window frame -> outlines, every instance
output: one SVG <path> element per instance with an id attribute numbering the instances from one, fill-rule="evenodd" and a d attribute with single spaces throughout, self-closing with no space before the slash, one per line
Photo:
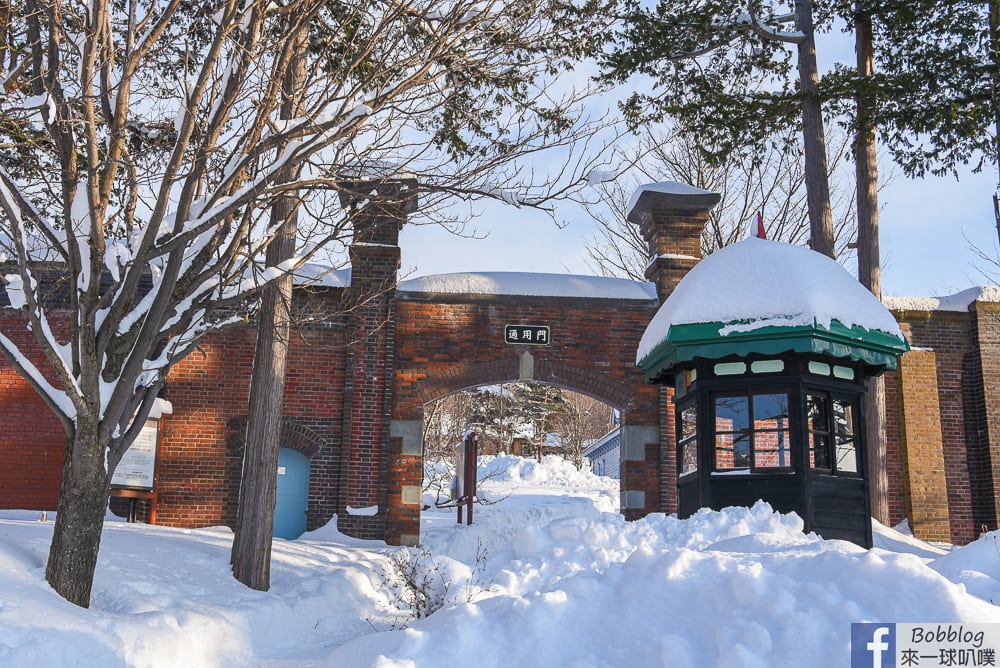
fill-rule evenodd
<path id="1" fill-rule="evenodd" d="M 811 455 L 806 463 L 806 469 L 814 474 L 853 477 L 864 477 L 864 464 L 861 460 L 859 445 L 861 413 L 861 401 L 860 396 L 839 392 L 833 389 L 806 385 L 803 389 L 804 406 L 803 413 L 805 421 L 804 435 L 808 440 L 806 448 L 810 454 L 813 450 L 813 434 L 824 434 L 827 438 L 827 452 L 828 466 L 814 466 Z M 850 432 L 854 455 L 854 469 L 842 469 L 837 461 L 838 443 L 838 434 L 834 424 L 834 402 L 839 402 L 850 408 L 851 418 Z M 810 428 L 809 419 L 809 405 L 812 395 L 825 399 L 825 429 L 820 430 Z"/>
<path id="2" fill-rule="evenodd" d="M 678 480 L 697 474 L 701 466 L 700 443 L 698 437 L 699 431 L 699 405 L 693 392 L 690 397 L 682 403 L 676 406 L 675 415 L 676 419 L 675 426 L 675 449 Z M 684 412 L 688 410 L 694 410 L 693 433 L 684 437 Z M 685 471 L 683 467 L 685 460 L 683 455 L 685 447 L 693 448 L 695 467 Z"/>
<path id="3" fill-rule="evenodd" d="M 785 474 L 794 472 L 796 460 L 792 417 L 791 419 L 793 389 L 783 384 L 772 386 L 756 386 L 739 389 L 729 389 L 710 392 L 708 397 L 710 406 L 709 427 L 710 425 L 711 470 L 713 474 L 731 474 L 745 471 L 749 474 Z M 784 395 L 786 403 L 785 424 L 784 428 L 756 428 L 754 416 L 754 396 Z M 747 399 L 747 428 L 742 430 L 721 431 L 717 429 L 717 399 L 729 397 Z M 787 459 L 785 466 L 762 466 L 757 464 L 757 434 L 784 434 L 784 453 Z M 737 441 L 736 435 L 746 435 L 748 466 L 735 466 L 735 446 L 734 450 L 734 466 L 727 468 L 719 468 L 719 433 L 734 435 L 733 444 Z"/>

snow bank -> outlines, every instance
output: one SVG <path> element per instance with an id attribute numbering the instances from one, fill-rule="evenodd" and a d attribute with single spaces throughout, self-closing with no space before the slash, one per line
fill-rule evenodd
<path id="1" fill-rule="evenodd" d="M 685 522 L 658 514 L 630 524 L 618 516 L 562 519 L 544 527 L 525 527 L 514 540 L 512 561 L 491 575 L 492 587 L 478 600 L 441 611 L 402 630 L 358 640 L 335 650 L 328 658 L 335 664 L 366 666 L 430 666 L 462 661 L 473 655 L 483 667 L 519 665 L 612 666 L 848 666 L 850 623 L 861 621 L 1000 621 L 1000 609 L 966 593 L 964 588 L 945 579 L 913 554 L 863 550 L 851 544 L 802 534 L 798 517 L 774 513 L 765 503 L 751 508 L 699 513 Z"/>
<path id="2" fill-rule="evenodd" d="M 971 594 L 995 604 L 1000 604 L 1000 533 L 994 532 L 982 536 L 976 541 L 966 546 L 956 549 L 950 553 L 938 558 L 929 564 L 932 568 L 953 582 L 960 583 Z"/>
<path id="3" fill-rule="evenodd" d="M 606 480 L 585 470 L 579 470 L 568 460 L 560 456 L 546 455 L 541 462 L 532 459 L 503 454 L 496 456 L 482 456 L 479 460 L 478 475 L 480 479 L 488 478 L 496 482 L 518 482 L 543 483 L 548 486 L 573 487 L 592 486 Z"/>
<path id="4" fill-rule="evenodd" d="M 56 596 L 43 580 L 52 522 L 40 522 L 38 512 L 0 511 L 0 665 L 24 668 L 39 666 L 333 666 L 426 667 L 473 662 L 482 668 L 520 666 L 820 667 L 849 665 L 850 623 L 866 621 L 1000 623 L 1000 609 L 989 602 L 1000 589 L 999 534 L 989 534 L 972 545 L 947 552 L 885 527 L 876 526 L 876 549 L 865 551 L 851 544 L 803 534 L 799 517 L 774 512 L 767 505 L 700 512 L 686 521 L 659 514 L 628 523 L 616 512 L 617 482 L 577 470 L 553 457 L 539 462 L 501 455 L 481 461 L 482 488 L 496 503 L 476 506 L 474 525 L 456 524 L 454 509 L 425 512 L 420 550 L 345 537 L 330 525 L 294 541 L 274 540 L 270 592 L 251 591 L 232 579 L 229 563 L 232 534 L 227 528 L 186 530 L 116 522 L 106 523 L 91 610 L 78 609 Z M 398 564 L 407 565 L 443 607 L 424 619 L 412 619 Z"/>

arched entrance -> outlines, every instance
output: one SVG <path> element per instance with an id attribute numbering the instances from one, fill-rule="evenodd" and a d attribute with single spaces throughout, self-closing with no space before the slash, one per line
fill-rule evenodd
<path id="1" fill-rule="evenodd" d="M 310 467 L 309 459 L 301 453 L 289 448 L 280 448 L 279 453 L 277 479 L 276 504 L 274 516 L 273 535 L 279 538 L 296 539 L 306 531 L 306 513 L 308 498 Z"/>
<path id="2" fill-rule="evenodd" d="M 555 386 L 597 399 L 620 412 L 622 425 L 621 510 L 630 519 L 664 509 L 665 490 L 672 481 L 673 462 L 660 462 L 661 455 L 671 458 L 672 452 L 660 450 L 660 421 L 661 389 L 647 384 L 634 364 L 635 351 L 643 329 L 658 305 L 654 291 L 632 296 L 611 289 L 633 289 L 633 281 L 611 285 L 604 295 L 525 296 L 425 293 L 402 286 L 397 294 L 394 402 L 391 427 L 392 446 L 386 535 L 390 542 L 414 543 L 419 541 L 424 405 L 462 389 L 527 380 Z M 512 341 L 504 334 L 512 322 L 548 327 L 548 340 L 544 346 Z M 555 278 L 545 277 L 554 288 Z"/>
<path id="3" fill-rule="evenodd" d="M 347 204 L 369 201 L 373 192 L 386 201 L 383 207 L 359 206 L 354 217 L 356 243 L 351 246 L 351 294 L 356 302 L 345 325 L 353 338 L 346 364 L 345 417 L 337 527 L 349 535 L 414 546 L 419 541 L 423 472 L 423 415 L 425 403 L 464 388 L 514 380 L 535 380 L 593 396 L 621 410 L 621 511 L 628 520 L 675 508 L 676 463 L 673 449 L 660 446 L 674 441 L 669 389 L 650 385 L 634 363 L 642 335 L 662 300 L 700 257 L 700 233 L 718 196 L 675 183 L 641 192 L 630 214 L 648 245 L 651 257 L 644 282 L 602 277 L 497 272 L 437 275 L 396 282 L 401 255 L 398 233 L 416 202 L 414 183 L 355 184 L 341 196 Z"/>
<path id="4" fill-rule="evenodd" d="M 462 447 L 469 430 L 476 433 L 479 464 L 493 471 L 492 475 L 499 473 L 498 462 L 508 462 L 515 466 L 522 466 L 516 459 L 541 461 L 554 456 L 579 469 L 589 470 L 589 461 L 585 454 L 587 447 L 612 432 L 618 433 L 619 409 L 597 398 L 547 383 L 512 381 L 469 388 L 452 393 L 426 404 L 424 412 L 423 457 L 424 478 L 421 535 L 440 522 L 440 516 L 433 512 L 454 507 L 452 484 L 457 462 L 457 450 Z M 530 471 L 533 464 L 523 462 Z M 423 524 L 430 518 L 432 525 Z M 521 484 L 531 485 L 526 479 Z"/>

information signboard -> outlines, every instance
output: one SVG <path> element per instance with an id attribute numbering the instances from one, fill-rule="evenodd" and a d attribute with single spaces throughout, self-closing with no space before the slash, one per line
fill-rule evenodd
<path id="1" fill-rule="evenodd" d="M 158 433 L 158 420 L 147 420 L 139 435 L 123 456 L 113 475 L 111 483 L 112 487 L 152 491 L 155 483 L 155 469 Z"/>

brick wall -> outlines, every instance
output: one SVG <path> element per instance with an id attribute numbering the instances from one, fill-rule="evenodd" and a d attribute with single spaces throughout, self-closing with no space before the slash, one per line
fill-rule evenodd
<path id="1" fill-rule="evenodd" d="M 66 436 L 62 425 L 41 398 L 0 357 L 0 395 L 3 399 L 0 415 L 0 508 L 17 508 L 41 510 L 56 510 Z"/>
<path id="2" fill-rule="evenodd" d="M 351 248 L 352 284 L 343 302 L 332 296 L 326 313 L 340 312 L 343 303 L 349 307 L 343 318 L 303 326 L 291 343 L 281 446 L 295 448 L 311 457 L 309 528 L 315 527 L 337 513 L 342 530 L 358 536 L 401 542 L 419 533 L 419 486 L 422 477 L 419 429 L 425 402 L 466 387 L 519 379 L 523 353 L 532 361 L 532 378 L 596 397 L 620 409 L 626 428 L 633 428 L 631 457 L 623 462 L 623 482 L 634 502 L 625 511 L 630 517 L 675 507 L 673 448 L 659 448 L 664 433 L 672 444 L 672 407 L 668 390 L 648 384 L 633 363 L 640 336 L 657 308 L 656 300 L 563 299 L 519 297 L 455 299 L 431 296 L 395 298 L 394 287 L 399 261 L 398 232 L 417 200 L 412 182 L 362 182 L 342 184 L 341 202 L 354 218 L 355 238 Z M 255 331 L 247 325 L 207 338 L 199 348 L 172 370 L 163 392 L 174 408 L 161 433 L 157 520 L 179 526 L 232 524 L 235 518 Z M 659 207 L 660 194 L 642 200 L 656 205 L 643 230 L 658 236 L 650 248 L 659 253 L 683 251 L 690 256 L 658 259 L 653 277 L 661 293 L 668 291 L 695 260 L 702 218 L 693 219 L 690 207 Z M 504 324 L 550 324 L 555 342 L 548 347 L 510 346 L 502 342 Z M 0 443 L 0 455 L 22 461 L 23 454 L 11 439 Z M 47 476 L 41 486 L 51 493 L 59 462 L 37 468 Z M 20 506 L 28 502 L 28 487 L 22 484 L 15 495 Z M 375 515 L 347 513 L 346 508 L 379 508 Z M 54 440 L 36 429 L 45 450 Z M 9 420 L 8 432 L 24 432 Z M 5 392 L 14 402 L 19 388 Z M 11 375 L 0 366 L 0 379 Z"/>
<path id="3" fill-rule="evenodd" d="M 923 402 L 922 411 L 936 411 L 941 437 L 951 542 L 964 545 L 978 536 L 982 526 L 995 527 L 996 516 L 993 474 L 987 418 L 991 404 L 995 414 L 998 399 L 984 385 L 997 376 L 998 371 L 987 371 L 984 382 L 983 359 L 996 354 L 998 342 L 988 340 L 998 326 L 989 314 L 981 324 L 976 308 L 971 311 L 927 311 L 911 310 L 894 312 L 912 346 L 919 351 L 932 352 L 935 362 L 933 382 L 927 388 L 937 385 L 933 397 L 924 392 L 910 398 L 911 403 Z M 906 518 L 909 501 L 907 497 L 905 418 L 899 373 L 887 372 L 887 407 L 888 471 L 890 483 L 890 519 L 893 524 Z M 992 312 L 991 304 L 977 303 L 980 311 Z M 984 344 L 980 339 L 984 331 L 987 339 Z"/>
<path id="4" fill-rule="evenodd" d="M 164 524 L 189 527 L 224 524 L 232 525 L 235 515 L 255 332 L 249 325 L 206 338 L 200 347 L 171 371 L 163 394 L 173 405 L 173 414 L 164 419 L 159 444 L 157 521 Z M 282 446 L 300 450 L 312 457 L 309 529 L 323 524 L 336 512 L 335 499 L 340 483 L 339 438 L 344 386 L 344 331 L 334 323 L 322 322 L 296 328 L 291 344 Z M 0 393 L 3 408 L 0 412 L 0 507 L 52 510 L 56 508 L 65 441 L 62 426 L 45 404 L 4 359 L 0 357 Z M 5 334 L 31 342 L 11 312 L 0 311 L 0 324 Z M 149 503 L 141 502 L 140 519 L 149 518 Z M 125 502 L 118 501 L 113 507 L 124 510 Z"/>
<path id="5" fill-rule="evenodd" d="M 0 483 L 0 507 L 42 510 L 52 510 L 56 508 L 64 458 L 66 435 L 62 424 L 32 387 L 20 377 L 4 356 L 0 355 Z M 46 370 L 41 350 L 19 316 L 9 310 L 0 308 L 0 331 L 16 342 L 41 369 Z M 59 322 L 52 324 L 58 330 Z"/>
<path id="6" fill-rule="evenodd" d="M 173 405 L 173 414 L 167 418 L 161 435 L 157 522 L 179 526 L 234 525 L 244 440 L 251 368 L 256 331 L 249 326 L 208 337 L 196 351 L 176 366 L 169 375 L 164 395 Z M 294 326 L 290 345 L 280 446 L 295 449 L 310 457 L 310 491 L 307 527 L 312 529 L 325 523 L 337 512 L 336 499 L 340 484 L 341 417 L 344 397 L 344 331 L 334 322 Z"/>
<path id="7" fill-rule="evenodd" d="M 641 372 L 634 367 L 634 358 L 639 339 L 657 307 L 653 302 L 600 299 L 503 297 L 475 299 L 459 295 L 430 297 L 416 293 L 401 293 L 396 306 L 395 417 L 401 419 L 420 418 L 424 404 L 452 392 L 477 385 L 518 380 L 519 355 L 526 350 L 533 355 L 535 379 L 587 394 L 621 409 L 627 424 L 656 424 L 656 388 L 647 384 Z M 548 324 L 551 328 L 551 346 L 512 345 L 504 343 L 503 335 L 506 324 Z"/>
<path id="8" fill-rule="evenodd" d="M 897 376 L 904 420 L 902 465 L 904 493 L 907 503 L 907 512 L 914 535 L 923 540 L 950 542 L 951 530 L 949 523 L 949 510 L 938 396 L 936 354 L 930 351 L 914 350 L 901 357 Z"/>
<path id="9" fill-rule="evenodd" d="M 898 371 L 887 371 L 885 375 L 886 415 L 886 461 L 888 485 L 889 524 L 895 526 L 907 518 L 908 507 L 903 482 L 904 459 L 905 455 L 903 431 L 904 427 L 902 405 L 901 386 Z"/>
<path id="10" fill-rule="evenodd" d="M 401 541 L 403 518 L 393 512 L 401 484 L 411 477 L 390 438 L 390 415 L 393 402 L 393 347 L 395 343 L 395 286 L 400 259 L 399 232 L 418 202 L 414 183 L 409 181 L 366 181 L 342 184 L 341 203 L 350 212 L 354 229 L 354 242 L 350 248 L 352 275 L 348 329 L 352 338 L 346 364 L 350 377 L 345 393 L 344 411 L 346 444 L 341 456 L 341 509 L 338 516 L 338 527 L 349 535 L 371 539 L 384 539 L 397 544 Z"/>
<path id="11" fill-rule="evenodd" d="M 975 490 L 973 509 L 974 523 L 990 530 L 997 529 L 1000 522 L 1000 304 L 978 301 L 973 304 L 974 324 L 971 328 L 977 358 L 971 363 L 970 392 L 976 407 L 975 419 L 970 422 L 969 468 Z"/>
<path id="12" fill-rule="evenodd" d="M 677 508 L 672 389 L 648 384 L 634 365 L 634 354 L 646 325 L 657 309 L 657 301 L 393 293 L 399 260 L 398 233 L 415 195 L 402 183 L 383 183 L 387 205 L 356 207 L 352 288 L 296 294 L 304 313 L 334 315 L 301 323 L 292 340 L 280 443 L 310 457 L 308 528 L 316 528 L 337 513 L 343 530 L 360 536 L 407 543 L 419 535 L 421 463 L 420 448 L 423 404 L 460 389 L 520 379 L 525 354 L 533 370 L 530 378 L 590 395 L 621 409 L 627 438 L 621 463 L 624 514 L 630 518 Z M 996 528 L 1000 507 L 1000 304 L 979 301 L 968 312 L 908 311 L 895 313 L 915 349 L 898 372 L 887 373 L 887 420 L 890 516 L 893 524 L 908 516 L 923 536 L 963 543 L 973 540 L 981 527 Z M 212 337 L 172 371 L 164 391 L 175 412 L 165 420 L 160 445 L 158 521 L 181 526 L 231 524 L 235 516 L 255 331 L 246 325 Z M 55 507 L 65 439 L 59 422 L 7 362 L 0 361 L 0 506 L 45 509 Z M 631 215 L 655 256 L 648 273 L 662 300 L 700 256 L 700 231 L 710 198 L 700 194 L 679 203 L 674 194 L 645 192 Z M 502 340 L 506 324 L 546 324 L 552 328 L 549 346 L 509 345 Z M 371 184 L 358 184 L 356 191 L 345 190 L 344 201 L 350 208 L 368 199 Z M 10 312 L 0 310 L 0 326 L 8 335 L 31 336 L 12 323 Z M 379 507 L 376 516 L 347 514 L 346 507 Z"/>

